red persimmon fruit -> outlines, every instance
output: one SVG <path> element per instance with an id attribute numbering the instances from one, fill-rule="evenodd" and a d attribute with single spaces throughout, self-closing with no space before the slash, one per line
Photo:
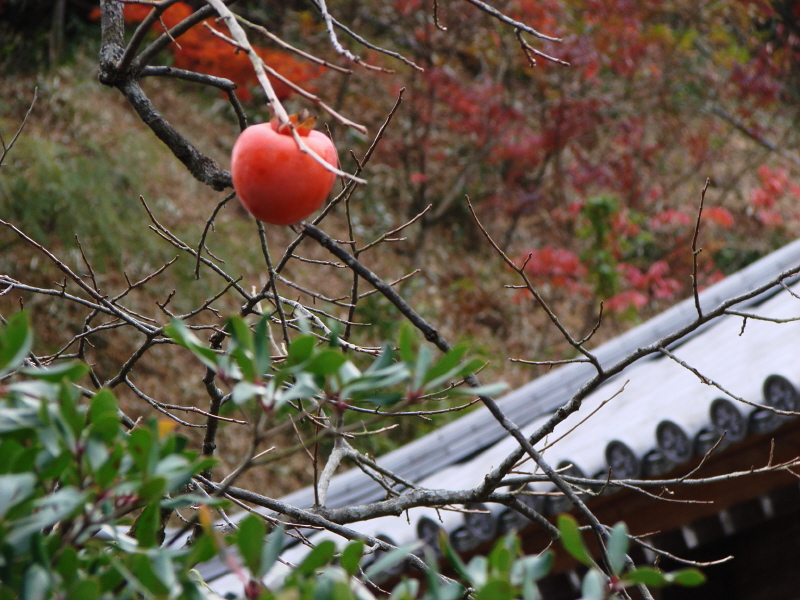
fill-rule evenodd
<path id="1" fill-rule="evenodd" d="M 320 208 L 332 188 L 336 176 L 308 154 L 301 151 L 293 137 L 289 125 L 280 125 L 275 118 L 271 123 L 263 123 L 248 127 L 240 135 L 234 145 L 231 158 L 231 173 L 235 190 L 241 202 L 254 217 L 266 223 L 278 225 L 289 225 L 305 219 Z M 291 119 L 297 132 L 309 148 L 334 167 L 338 167 L 338 157 L 334 144 L 328 136 L 313 129 L 315 119 L 311 118 L 299 123 L 298 115 L 292 115 Z"/>

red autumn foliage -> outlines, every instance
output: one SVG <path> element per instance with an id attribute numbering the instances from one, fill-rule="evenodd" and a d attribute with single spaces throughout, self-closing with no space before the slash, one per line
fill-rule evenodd
<path id="1" fill-rule="evenodd" d="M 723 228 L 728 229 L 734 226 L 735 222 L 733 215 L 725 208 L 717 206 L 714 206 L 703 210 L 703 219 L 711 223 L 719 226 Z"/>
<path id="2" fill-rule="evenodd" d="M 251 88 L 258 83 L 248 56 L 212 33 L 210 29 L 218 29 L 214 19 L 206 19 L 179 37 L 170 47 L 174 57 L 173 67 L 229 79 L 237 85 L 239 98 L 246 101 L 252 100 Z M 313 92 L 310 82 L 320 74 L 320 67 L 299 62 L 288 52 L 257 46 L 253 47 L 268 66 L 293 83 Z M 160 21 L 153 25 L 153 31 L 160 34 L 165 28 L 170 29 L 190 16 L 194 11 L 187 3 L 178 2 L 166 10 L 161 16 Z M 153 9 L 149 6 L 125 3 L 124 17 L 127 24 L 142 22 Z M 294 93 L 290 86 L 271 75 L 270 80 L 279 99 L 286 99 Z M 99 19 L 99 8 L 89 16 Z"/>
<path id="3" fill-rule="evenodd" d="M 571 291 L 583 288 L 581 282 L 587 273 L 587 269 L 581 262 L 579 257 L 574 253 L 565 249 L 547 246 L 542 248 L 528 251 L 524 257 L 525 263 L 524 270 L 534 281 L 548 284 L 556 288 L 565 288 Z"/>

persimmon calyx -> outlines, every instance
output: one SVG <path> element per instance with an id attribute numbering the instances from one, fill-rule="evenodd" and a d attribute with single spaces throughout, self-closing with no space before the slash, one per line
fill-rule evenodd
<path id="1" fill-rule="evenodd" d="M 289 123 L 280 123 L 277 117 L 273 117 L 270 122 L 273 129 L 278 133 L 291 136 L 291 132 L 293 128 L 301 137 L 307 137 L 314 128 L 317 119 L 313 116 L 308 116 L 307 111 L 303 111 L 303 115 L 297 114 L 293 114 L 289 116 Z M 303 119 L 301 123 L 301 118 Z"/>

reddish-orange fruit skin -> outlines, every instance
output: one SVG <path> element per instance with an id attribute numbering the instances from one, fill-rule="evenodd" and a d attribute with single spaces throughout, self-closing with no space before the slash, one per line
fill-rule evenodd
<path id="1" fill-rule="evenodd" d="M 242 132 L 234 145 L 231 158 L 231 172 L 235 190 L 241 202 L 254 217 L 269 224 L 287 225 L 299 222 L 318 210 L 329 194 L 335 180 L 335 174 L 325 168 L 308 155 L 300 151 L 290 132 L 279 133 L 273 124 L 263 123 L 248 127 Z M 337 152 L 329 137 L 319 131 L 311 130 L 303 138 L 306 144 L 332 166 L 338 166 Z M 300 130 L 301 136 L 307 132 Z"/>

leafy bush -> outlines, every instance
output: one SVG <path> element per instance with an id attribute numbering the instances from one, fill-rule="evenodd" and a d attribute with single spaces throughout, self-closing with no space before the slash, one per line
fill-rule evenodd
<path id="1" fill-rule="evenodd" d="M 208 598 L 213 596 L 194 568 L 221 552 L 242 580 L 244 597 L 249 599 L 302 598 L 335 598 L 342 600 L 369 597 L 369 592 L 355 579 L 360 573 L 366 547 L 357 539 L 339 550 L 332 540 L 319 542 L 274 590 L 260 583 L 276 564 L 285 539 L 282 527 L 275 527 L 269 535 L 263 518 L 250 514 L 225 541 L 211 522 L 211 509 L 225 503 L 193 482 L 193 478 L 214 462 L 186 450 L 186 439 L 171 432 L 173 422 L 150 420 L 125 430 L 113 395 L 107 388 L 90 395 L 77 384 L 88 368 L 76 360 L 50 367 L 23 366 L 33 343 L 25 312 L 14 315 L 0 334 L 0 376 L 6 381 L 0 400 L 0 549 L 0 600 L 61 598 L 80 600 L 107 598 Z M 407 380 L 413 390 L 423 391 L 474 365 L 463 361 L 461 348 L 433 363 L 422 351 L 411 357 L 408 333 L 400 346 L 406 360 L 393 364 L 388 348 L 365 372 L 359 372 L 339 351 L 317 347 L 310 335 L 296 338 L 283 371 L 265 387 L 257 383 L 267 364 L 265 323 L 261 321 L 254 336 L 242 321 L 231 320 L 228 327 L 235 341 L 224 355 L 215 354 L 194 340 L 190 331 L 176 321 L 170 333 L 208 364 L 239 380 L 231 397 L 237 405 L 258 396 L 267 411 L 327 386 L 343 399 L 362 397 L 378 405 L 400 398 L 375 392 Z M 504 537 L 486 557 L 476 556 L 466 565 L 441 535 L 440 546 L 464 583 L 440 576 L 434 555 L 424 549 L 427 583 L 421 597 L 418 581 L 406 580 L 394 587 L 393 600 L 462 598 L 468 590 L 476 599 L 539 598 L 535 582 L 545 576 L 553 565 L 553 552 L 525 557 L 516 534 Z M 653 568 L 628 569 L 625 562 L 629 537 L 622 523 L 613 528 L 608 544 L 609 578 L 594 564 L 573 518 L 561 516 L 559 526 L 564 546 L 577 560 L 591 567 L 584 580 L 584 599 L 603 599 L 630 585 L 699 584 L 704 578 L 694 569 L 666 575 Z M 414 548 L 398 548 L 375 560 L 363 574 L 370 579 L 405 561 Z M 166 530 L 167 520 L 178 509 L 194 508 L 196 516 L 176 530 Z M 190 529 L 196 530 L 191 543 L 178 547 Z M 228 546 L 238 549 L 238 558 L 227 550 Z M 291 373 L 295 383 L 287 385 Z"/>

